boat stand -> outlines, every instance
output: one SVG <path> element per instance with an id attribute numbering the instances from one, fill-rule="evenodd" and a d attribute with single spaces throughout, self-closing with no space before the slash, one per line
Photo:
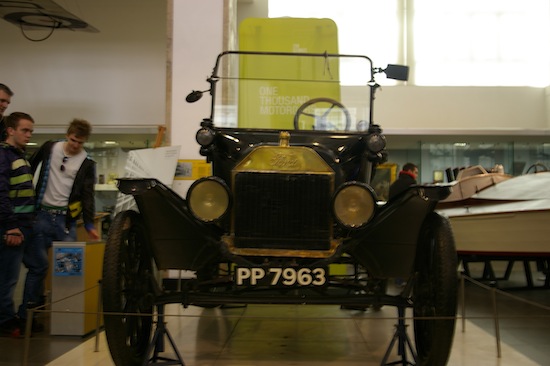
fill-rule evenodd
<path id="1" fill-rule="evenodd" d="M 143 366 L 150 365 L 179 365 L 186 366 L 179 352 L 171 335 L 166 327 L 164 316 L 164 304 L 159 304 L 157 307 L 157 319 L 155 332 L 149 345 L 146 352 L 143 364 Z M 164 352 L 164 339 L 165 335 L 169 342 L 177 358 L 173 359 L 159 356 L 159 353 Z"/>
<path id="2" fill-rule="evenodd" d="M 396 365 L 411 366 L 409 365 L 416 366 L 417 358 L 415 351 L 413 350 L 412 343 L 407 333 L 407 326 L 405 323 L 405 306 L 399 304 L 398 309 L 398 322 L 395 326 L 395 332 L 388 348 L 381 363 L 382 366 Z M 391 352 L 396 344 L 397 342 L 397 354 L 401 356 L 401 360 L 391 362 L 387 362 Z M 407 352 L 410 353 L 415 363 L 408 361 Z"/>

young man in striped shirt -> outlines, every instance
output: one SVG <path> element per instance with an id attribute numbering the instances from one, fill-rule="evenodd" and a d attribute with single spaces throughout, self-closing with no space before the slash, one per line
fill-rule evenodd
<path id="1" fill-rule="evenodd" d="M 18 337 L 20 333 L 19 321 L 16 316 L 13 298 L 15 287 L 18 280 L 24 249 L 24 244 L 32 239 L 35 205 L 35 196 L 33 187 L 31 166 L 25 157 L 25 148 L 31 137 L 34 127 L 34 120 L 30 115 L 20 112 L 14 112 L 5 119 L 7 136 L 6 141 L 0 144 L 0 294 L 0 335 Z"/>

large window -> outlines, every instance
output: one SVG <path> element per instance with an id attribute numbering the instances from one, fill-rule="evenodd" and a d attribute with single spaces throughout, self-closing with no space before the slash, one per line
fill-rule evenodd
<path id="1" fill-rule="evenodd" d="M 412 82 L 418 85 L 534 86 L 540 87 L 550 85 L 550 0 L 465 0 L 461 1 L 435 0 L 270 0 L 269 5 L 269 17 L 313 17 L 334 19 L 338 27 L 340 53 L 366 54 L 371 57 L 378 67 L 388 63 L 405 63 L 412 67 Z M 350 77 L 354 73 L 348 70 Z"/>
<path id="2" fill-rule="evenodd" d="M 338 38 L 339 54 L 349 54 L 368 55 L 373 61 L 375 67 L 383 67 L 389 63 L 394 63 L 403 58 L 399 41 L 400 25 L 397 1 L 393 0 L 296 0 L 269 0 L 269 18 L 283 17 L 310 18 L 330 18 L 335 22 L 338 28 Z M 354 77 L 356 73 L 351 66 L 340 69 L 340 77 L 344 85 L 355 85 Z"/>
<path id="3" fill-rule="evenodd" d="M 528 0 L 524 1 L 502 0 L 468 0 L 456 1 L 423 0 L 415 1 L 413 17 L 415 83 L 421 85 L 512 85 L 549 86 L 550 62 L 549 32 L 550 4 L 549 0 Z"/>

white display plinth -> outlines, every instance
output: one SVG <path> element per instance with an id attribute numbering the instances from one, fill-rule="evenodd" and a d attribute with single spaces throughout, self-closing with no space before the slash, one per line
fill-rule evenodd
<path id="1" fill-rule="evenodd" d="M 51 303 L 51 335 L 86 335 L 95 329 L 97 321 L 97 313 L 99 290 L 97 286 L 98 282 L 101 278 L 103 256 L 105 244 L 101 242 L 95 243 L 75 242 L 54 242 L 52 246 L 51 281 Z"/>

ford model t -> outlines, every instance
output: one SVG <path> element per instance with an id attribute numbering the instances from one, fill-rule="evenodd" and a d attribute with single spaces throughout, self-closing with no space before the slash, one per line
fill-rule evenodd
<path id="1" fill-rule="evenodd" d="M 451 192 L 447 185 L 414 185 L 386 202 L 378 198 L 372 185 L 377 166 L 387 160 L 386 140 L 379 125 L 373 122 L 373 102 L 378 85 L 376 77 L 405 80 L 409 69 L 398 64 L 376 69 L 367 56 L 330 54 L 229 51 L 218 56 L 206 91 L 192 91 L 187 102 L 197 101 L 205 92 L 211 95 L 211 115 L 201 121 L 196 137 L 201 154 L 211 166 L 212 175 L 195 180 L 184 198 L 153 177 L 118 179 L 120 192 L 134 197 L 138 210 L 118 212 L 109 230 L 103 270 L 103 301 L 106 335 L 113 360 L 120 366 L 146 364 L 152 349 L 158 346 L 158 330 L 164 328 L 163 307 L 169 303 L 210 307 L 229 304 L 322 304 L 354 308 L 396 306 L 400 327 L 398 341 L 403 364 L 409 364 L 406 354 L 411 354 L 415 364 L 440 366 L 447 362 L 453 338 L 457 300 L 456 255 L 452 233 L 448 221 L 434 211 L 434 206 Z M 156 270 L 185 270 L 193 275 L 183 281 L 177 290 L 164 288 L 157 279 Z M 414 328 L 414 350 L 405 330 L 406 308 L 412 308 Z M 388 291 L 388 279 L 403 278 L 407 284 L 397 292 Z"/>

